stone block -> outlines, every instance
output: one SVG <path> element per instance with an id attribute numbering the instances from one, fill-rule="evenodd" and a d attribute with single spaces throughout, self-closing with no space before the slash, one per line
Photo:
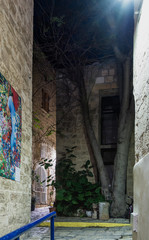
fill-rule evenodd
<path id="1" fill-rule="evenodd" d="M 107 76 L 105 79 L 106 84 L 107 83 L 115 81 L 114 80 L 113 76 Z"/>
<path id="2" fill-rule="evenodd" d="M 108 220 L 109 218 L 109 203 L 107 202 L 99 202 L 99 219 L 102 220 Z"/>
<path id="3" fill-rule="evenodd" d="M 108 71 L 109 70 L 105 69 L 103 70 L 102 71 L 102 76 L 107 76 L 108 75 Z"/>
<path id="4" fill-rule="evenodd" d="M 86 216 L 88 217 L 92 217 L 92 211 L 86 211 Z"/>
<path id="5" fill-rule="evenodd" d="M 115 69 L 114 68 L 110 68 L 112 69 L 109 69 L 109 75 L 111 76 L 112 74 L 112 77 L 115 73 Z"/>
<path id="6" fill-rule="evenodd" d="M 97 77 L 96 80 L 96 84 L 99 84 L 104 83 L 104 77 Z"/>
<path id="7" fill-rule="evenodd" d="M 93 210 L 92 214 L 92 218 L 95 219 L 97 219 L 97 210 Z"/>

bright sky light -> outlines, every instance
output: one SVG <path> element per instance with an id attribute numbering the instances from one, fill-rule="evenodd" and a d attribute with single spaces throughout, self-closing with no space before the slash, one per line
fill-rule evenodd
<path id="1" fill-rule="evenodd" d="M 132 0 L 117 0 L 122 3 L 123 6 L 127 6 L 134 1 Z"/>
<path id="2" fill-rule="evenodd" d="M 119 0 L 117 1 L 124 3 L 122 4 L 127 4 L 133 1 L 134 0 Z"/>
<path id="3" fill-rule="evenodd" d="M 123 0 L 124 3 L 128 3 L 133 1 L 132 0 Z"/>

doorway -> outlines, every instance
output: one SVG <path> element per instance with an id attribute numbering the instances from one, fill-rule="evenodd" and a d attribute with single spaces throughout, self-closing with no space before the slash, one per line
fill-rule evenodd
<path id="1" fill-rule="evenodd" d="M 117 95 L 115 96 L 103 96 L 101 99 L 101 152 L 103 160 L 109 176 L 110 180 L 111 184 L 112 183 L 113 175 L 114 162 L 117 146 L 117 137 L 118 127 L 118 123 L 120 108 L 119 96 Z"/>
<path id="2" fill-rule="evenodd" d="M 45 170 L 42 166 L 38 166 L 35 172 L 36 172 L 36 176 L 38 177 L 38 181 L 35 182 L 35 190 L 36 204 L 46 204 L 47 202 L 47 189 L 46 184 L 47 174 Z"/>

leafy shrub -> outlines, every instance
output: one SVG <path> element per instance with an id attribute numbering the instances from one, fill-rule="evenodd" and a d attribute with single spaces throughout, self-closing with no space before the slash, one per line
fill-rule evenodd
<path id="1" fill-rule="evenodd" d="M 75 168 L 75 164 L 73 163 L 73 159 L 77 157 L 73 153 L 75 147 L 71 147 L 73 148 L 67 148 L 65 149 L 66 151 L 58 162 L 56 168 L 56 173 L 57 177 L 56 181 L 53 181 L 52 184 L 56 189 L 56 204 L 57 212 L 61 215 L 70 216 L 74 214 L 77 210 L 78 209 L 90 210 L 92 209 L 92 205 L 93 203 L 97 203 L 101 201 L 104 201 L 104 197 L 101 195 L 101 191 L 100 187 L 97 183 L 93 183 L 88 180 L 93 177 L 91 170 L 92 167 L 89 160 L 87 160 L 85 164 L 82 166 L 82 170 L 78 172 Z"/>

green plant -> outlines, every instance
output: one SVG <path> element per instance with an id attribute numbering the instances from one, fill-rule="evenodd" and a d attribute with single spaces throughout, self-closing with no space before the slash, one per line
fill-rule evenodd
<path id="1" fill-rule="evenodd" d="M 75 169 L 75 165 L 72 160 L 76 158 L 76 157 L 73 152 L 75 148 L 76 147 L 71 147 L 73 148 L 68 148 L 64 149 L 67 150 L 63 154 L 61 158 L 58 162 L 56 168 L 56 172 L 57 176 L 56 181 L 52 181 L 52 185 L 56 188 L 56 203 L 57 211 L 60 215 L 64 215 L 69 216 L 74 214 L 77 210 L 78 209 L 90 210 L 92 209 L 92 205 L 93 203 L 97 203 L 100 201 L 104 201 L 104 197 L 102 196 L 100 187 L 97 183 L 93 183 L 89 181 L 89 178 L 93 177 L 91 170 L 92 167 L 89 160 L 87 160 L 85 164 L 82 166 L 82 170 L 78 171 Z"/>
<path id="2" fill-rule="evenodd" d="M 44 157 L 40 163 L 39 161 L 39 165 L 42 166 L 47 170 L 48 168 L 53 166 L 52 161 L 52 159 L 44 159 Z M 51 186 L 51 185 L 50 181 L 51 182 L 53 178 L 50 174 L 47 178 L 47 181 L 48 185 L 47 183 L 46 187 Z M 41 182 L 41 184 L 45 182 L 46 180 L 45 178 L 45 180 Z M 51 194 L 50 192 L 50 197 L 53 193 L 53 190 Z"/>

